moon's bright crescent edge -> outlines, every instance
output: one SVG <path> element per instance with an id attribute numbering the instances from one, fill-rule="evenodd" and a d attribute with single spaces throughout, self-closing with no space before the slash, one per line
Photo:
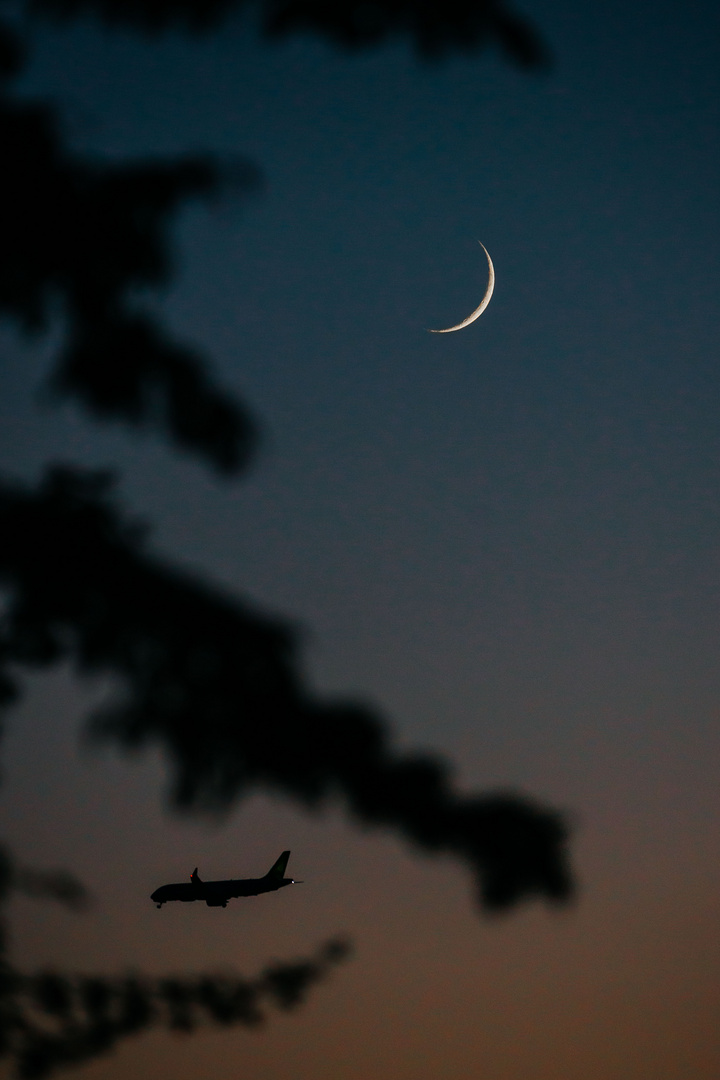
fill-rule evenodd
<path id="1" fill-rule="evenodd" d="M 493 293 L 495 281 L 495 276 L 494 267 L 490 255 L 482 242 L 478 241 L 486 254 L 489 270 L 489 278 L 485 294 L 478 307 L 460 323 L 449 328 L 428 331 L 434 333 L 446 333 L 455 331 L 464 328 L 473 322 L 481 315 L 488 305 Z"/>

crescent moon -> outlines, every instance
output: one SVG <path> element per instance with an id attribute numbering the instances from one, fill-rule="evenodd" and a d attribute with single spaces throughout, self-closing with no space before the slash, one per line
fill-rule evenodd
<path id="1" fill-rule="evenodd" d="M 471 312 L 462 322 L 449 328 L 428 331 L 434 333 L 447 333 L 459 330 L 466 327 L 477 319 L 484 311 L 487 307 L 489 303 L 493 293 L 495 282 L 495 276 L 494 267 L 490 256 L 482 242 L 478 241 L 486 254 L 489 270 L 489 275 L 488 282 L 485 294 L 478 307 Z"/>

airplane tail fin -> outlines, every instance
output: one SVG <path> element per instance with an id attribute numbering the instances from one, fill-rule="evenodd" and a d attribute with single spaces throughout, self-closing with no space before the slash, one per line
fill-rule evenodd
<path id="1" fill-rule="evenodd" d="M 201 883 L 201 879 L 198 874 L 198 868 L 196 867 L 193 872 L 191 876 L 191 884 L 197 884 Z"/>
<path id="2" fill-rule="evenodd" d="M 282 880 L 284 876 L 287 865 L 290 855 L 290 851 L 284 851 L 271 868 L 266 875 L 266 878 L 271 880 L 276 879 Z"/>

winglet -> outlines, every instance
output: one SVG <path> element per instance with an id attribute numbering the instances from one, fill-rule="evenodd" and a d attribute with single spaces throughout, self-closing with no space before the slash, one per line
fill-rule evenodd
<path id="1" fill-rule="evenodd" d="M 283 852 L 265 876 L 270 879 L 283 879 L 290 855 L 290 850 Z"/>

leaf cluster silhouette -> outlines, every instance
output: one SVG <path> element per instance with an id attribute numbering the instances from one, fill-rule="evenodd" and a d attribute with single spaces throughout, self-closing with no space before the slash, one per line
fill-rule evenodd
<path id="1" fill-rule="evenodd" d="M 288 1012 L 302 1003 L 312 985 L 326 977 L 332 967 L 345 958 L 349 950 L 344 941 L 329 941 L 313 958 L 269 965 L 254 978 L 246 979 L 235 975 L 207 974 L 153 978 L 131 974 L 119 977 L 71 975 L 49 971 L 24 976 L 10 971 L 1 974 L 5 1051 L 15 1064 L 18 1077 L 36 1080 L 60 1069 L 81 1064 L 111 1051 L 120 1040 L 157 1028 L 189 1034 L 206 1025 L 258 1027 L 265 1022 L 269 1005 Z"/>
<path id="2" fill-rule="evenodd" d="M 158 978 L 132 973 L 123 976 L 85 975 L 47 970 L 29 974 L 21 973 L 4 958 L 4 927 L 0 921 L 0 1057 L 8 1058 L 14 1065 L 16 1075 L 24 1080 L 35 1080 L 111 1052 L 120 1040 L 157 1028 L 188 1034 L 205 1025 L 258 1027 L 265 1022 L 269 1005 L 288 1012 L 302 1003 L 313 985 L 327 977 L 335 966 L 350 956 L 350 945 L 340 937 L 326 941 L 310 959 L 270 963 L 252 980 L 231 974 L 166 975 Z M 6 849 L 0 847 L 0 909 L 14 891 L 45 897 L 77 911 L 91 901 L 82 884 L 66 871 L 43 871 L 19 865 Z"/>
<path id="3" fill-rule="evenodd" d="M 423 848 L 454 853 L 468 862 L 478 878 L 482 899 L 489 907 L 505 907 L 533 893 L 564 900 L 571 890 L 565 857 L 566 831 L 559 816 L 514 796 L 461 797 L 451 789 L 444 764 L 429 757 L 394 753 L 381 717 L 358 704 L 318 700 L 307 689 L 297 661 L 297 639 L 287 624 L 269 618 L 158 560 L 145 550 L 139 525 L 125 522 L 109 497 L 109 476 L 55 467 L 36 491 L 6 486 L 0 493 L 0 576 L 7 598 L 2 648 L 6 694 L 14 692 L 9 666 L 45 666 L 69 659 L 79 673 L 110 673 L 122 683 L 122 698 L 93 718 L 93 732 L 131 749 L 154 743 L 167 755 L 175 781 L 173 800 L 179 807 L 221 809 L 259 787 L 275 789 L 311 806 L 332 796 L 342 796 L 353 816 L 368 824 L 392 828 Z M 37 552 L 46 536 L 52 536 L 52 557 L 38 565 Z"/>
<path id="4" fill-rule="evenodd" d="M 511 60 L 526 68 L 540 68 L 549 62 L 549 51 L 535 28 L 501 0 L 346 0 L 342 4 L 332 0 L 156 0 L 32 0 L 32 10 L 64 20 L 91 13 L 110 25 L 122 25 L 153 33 L 180 26 L 195 32 L 207 31 L 232 14 L 247 9 L 256 11 L 263 30 L 269 39 L 300 31 L 317 34 L 349 50 L 373 47 L 393 38 L 409 40 L 423 59 L 435 58 L 456 51 L 471 52 L 490 44 L 497 44 Z"/>
<path id="5" fill-rule="evenodd" d="M 167 225 L 178 206 L 193 198 L 218 196 L 223 186 L 223 170 L 208 156 L 188 156 L 178 160 L 113 164 L 78 158 L 63 145 L 58 118 L 50 105 L 17 101 L 7 94 L 0 98 L 0 145 L 4 154 L 0 177 L 0 235 L 4 236 L 0 271 L 0 315 L 13 317 L 26 332 L 41 332 L 59 308 L 64 321 L 64 339 L 50 385 L 57 395 L 72 396 L 97 417 L 153 426 L 171 438 L 177 446 L 201 455 L 221 472 L 235 472 L 247 463 L 255 440 L 255 426 L 246 408 L 215 386 L 198 351 L 176 341 L 149 311 L 140 309 L 133 297 L 141 287 L 164 285 L 173 273 Z M 0 72 L 10 76 L 19 70 L 22 49 L 8 26 L 0 29 Z M 260 185 L 259 169 L 239 159 L 228 176 L 234 186 L 248 191 Z"/>
<path id="6" fill-rule="evenodd" d="M 512 793 L 463 797 L 452 787 L 448 766 L 435 757 L 396 753 L 386 719 L 362 703 L 322 700 L 310 691 L 302 669 L 297 629 L 173 567 L 147 547 L 144 528 L 124 517 L 112 493 L 113 477 L 74 466 L 53 466 L 34 489 L 0 479 L 0 581 L 5 613 L 0 626 L 0 705 L 12 705 L 31 671 L 70 660 L 78 674 L 111 674 L 120 688 L 116 701 L 90 720 L 92 734 L 127 749 L 157 745 L 169 760 L 175 807 L 222 811 L 259 788 L 289 795 L 308 807 L 339 799 L 358 823 L 394 831 L 422 850 L 452 853 L 469 865 L 485 908 L 501 910 L 534 895 L 562 902 L 572 894 L 565 823 L 558 813 Z M 129 162 L 96 161 L 70 150 L 54 105 L 14 98 L 11 85 L 24 66 L 23 14 L 70 21 L 87 15 L 144 33 L 209 31 L 243 8 L 254 10 L 267 37 L 302 32 L 318 34 L 347 49 L 363 49 L 394 39 L 406 39 L 424 59 L 495 44 L 520 66 L 539 68 L 548 55 L 536 31 L 499 0 L 228 0 L 30 0 L 17 8 L 15 21 L 0 20 L 0 236 L 0 314 L 30 336 L 61 326 L 60 342 L 48 385 L 57 396 L 72 398 L 93 417 L 150 429 L 226 476 L 238 475 L 251 460 L 259 431 L 248 407 L 216 383 L 199 348 L 179 341 L 139 295 L 173 280 L 171 224 L 187 200 L 220 198 L 229 186 L 248 194 L 262 185 L 260 169 L 243 158 L 229 166 L 207 155 Z M 123 977 L 19 972 L 7 959 L 3 935 L 0 962 L 0 1054 L 10 1057 L 23 1077 L 39 1077 L 106 1052 L 127 1036 L 160 1024 L 188 1032 L 203 1023 L 252 1024 L 260 1022 L 268 1002 L 289 1009 L 347 952 L 342 943 L 328 943 L 315 959 L 271 966 L 251 981 L 229 976 Z M 80 907 L 89 898 L 71 875 L 26 869 L 0 849 L 0 903 L 15 889 Z"/>

